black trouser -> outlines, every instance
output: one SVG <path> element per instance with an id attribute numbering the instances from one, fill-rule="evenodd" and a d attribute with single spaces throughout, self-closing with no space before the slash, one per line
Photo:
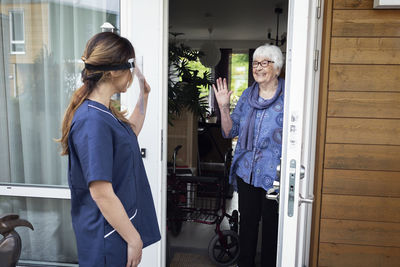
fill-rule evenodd
<path id="1" fill-rule="evenodd" d="M 260 219 L 262 218 L 262 236 L 261 259 L 261 267 L 276 266 L 277 241 L 278 223 L 278 203 L 275 201 L 269 200 L 265 198 L 266 192 L 262 188 L 258 188 L 248 184 L 238 177 L 237 179 L 239 199 L 240 227 L 239 233 L 240 239 L 240 253 L 238 263 L 238 267 L 254 267 L 256 254 L 259 224 Z"/>

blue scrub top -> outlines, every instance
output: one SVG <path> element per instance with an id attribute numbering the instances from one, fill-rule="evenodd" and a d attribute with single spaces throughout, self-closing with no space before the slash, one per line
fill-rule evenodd
<path id="1" fill-rule="evenodd" d="M 107 107 L 95 101 L 85 100 L 76 111 L 73 118 L 68 139 L 69 151 L 69 185 L 71 192 L 71 212 L 73 228 L 76 236 L 78 252 L 79 265 L 83 267 L 96 266 L 126 266 L 127 244 L 105 219 L 90 194 L 89 189 L 90 182 L 98 180 L 111 182 L 115 193 L 123 204 L 128 216 L 139 233 L 143 242 L 143 247 L 149 246 L 161 239 L 155 211 L 153 199 L 138 145 L 137 138 L 131 127 L 116 118 Z"/>

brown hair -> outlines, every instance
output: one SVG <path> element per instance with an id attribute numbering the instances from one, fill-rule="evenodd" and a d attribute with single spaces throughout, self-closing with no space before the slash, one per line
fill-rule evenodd
<path id="1" fill-rule="evenodd" d="M 97 65 L 116 65 L 126 63 L 131 58 L 135 58 L 135 53 L 132 44 L 126 39 L 114 33 L 108 32 L 103 32 L 95 35 L 87 42 L 85 50 L 82 59 L 86 64 Z M 66 155 L 69 153 L 68 144 L 68 138 L 73 117 L 76 110 L 90 94 L 97 85 L 104 82 L 108 82 L 112 80 L 111 72 L 109 71 L 87 70 L 85 67 L 82 71 L 82 79 L 83 85 L 75 91 L 66 110 L 62 124 L 62 135 L 60 139 L 56 140 L 61 143 L 62 150 L 60 155 Z M 126 112 L 119 111 L 116 107 L 116 103 L 111 99 L 110 108 L 111 112 L 119 119 L 127 123 L 130 123 L 124 116 Z M 130 70 L 124 70 L 120 72 L 125 72 Z"/>

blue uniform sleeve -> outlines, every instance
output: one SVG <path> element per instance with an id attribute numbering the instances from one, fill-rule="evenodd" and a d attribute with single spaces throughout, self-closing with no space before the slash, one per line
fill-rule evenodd
<path id="1" fill-rule="evenodd" d="M 72 136 L 73 144 L 80 162 L 84 178 L 86 179 L 86 184 L 89 185 L 92 181 L 100 180 L 112 182 L 113 160 L 113 141 L 111 127 L 101 120 L 92 118 L 82 121 L 74 122 Z"/>
<path id="2" fill-rule="evenodd" d="M 238 102 L 236 105 L 234 110 L 230 116 L 231 116 L 232 124 L 232 128 L 229 134 L 227 136 L 222 129 L 222 134 L 224 138 L 233 138 L 239 135 L 240 124 L 240 120 L 243 115 L 244 115 L 243 111 L 243 107 L 246 101 L 245 100 L 247 99 L 245 91 L 244 91 L 240 97 Z"/>

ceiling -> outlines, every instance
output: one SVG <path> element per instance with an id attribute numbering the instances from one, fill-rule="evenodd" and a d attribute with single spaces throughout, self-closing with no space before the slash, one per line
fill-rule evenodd
<path id="1" fill-rule="evenodd" d="M 214 40 L 241 40 L 245 41 L 252 40 L 266 40 L 269 28 L 274 38 L 276 34 L 277 15 L 274 12 L 275 7 L 279 7 L 283 8 L 283 12 L 279 17 L 279 36 L 286 31 L 287 20 L 288 0 L 282 0 L 200 0 L 169 0 L 169 22 L 170 32 L 181 33 L 185 34 L 177 37 L 177 39 L 190 40 L 204 40 L 210 38 Z M 213 29 L 211 35 L 208 33 L 208 27 Z"/>

